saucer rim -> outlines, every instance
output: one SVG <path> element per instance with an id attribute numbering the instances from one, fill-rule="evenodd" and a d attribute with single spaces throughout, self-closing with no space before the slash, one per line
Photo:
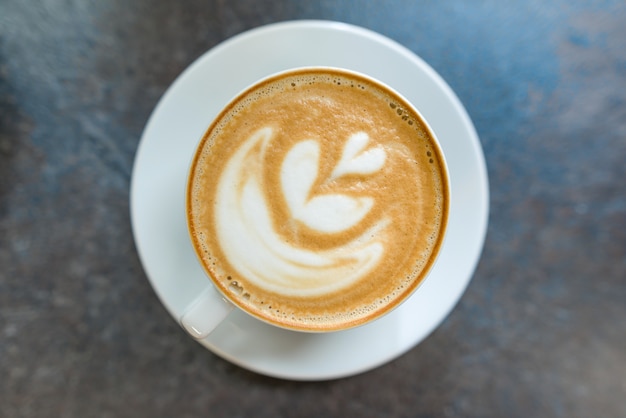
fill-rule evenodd
<path id="1" fill-rule="evenodd" d="M 217 355 L 243 368 L 265 375 L 293 380 L 324 380 L 350 376 L 370 370 L 398 357 L 421 342 L 445 320 L 469 285 L 481 255 L 487 230 L 487 224 L 489 213 L 489 189 L 484 158 L 478 137 L 468 114 L 452 90 L 430 66 L 411 51 L 392 40 L 374 31 L 350 24 L 340 22 L 317 20 L 301 20 L 275 23 L 255 28 L 234 36 L 207 51 L 184 70 L 170 86 L 154 109 L 142 134 L 133 166 L 133 175 L 131 181 L 131 220 L 137 251 L 149 281 L 163 305 L 175 320 L 181 315 L 168 303 L 168 295 L 162 294 L 150 271 L 148 256 L 142 252 L 141 238 L 137 226 L 137 217 L 141 215 L 136 212 L 137 187 L 135 171 L 141 169 L 140 165 L 142 154 L 148 146 L 147 136 L 153 120 L 160 116 L 160 111 L 163 104 L 186 80 L 187 74 L 200 68 L 221 52 L 274 31 L 285 31 L 305 29 L 346 32 L 365 38 L 372 42 L 377 42 L 406 57 L 435 84 L 452 104 L 466 131 L 467 139 L 473 143 L 475 154 L 471 158 L 476 162 L 482 187 L 482 197 L 484 209 L 480 221 L 483 225 L 478 240 L 480 244 L 472 265 L 468 266 L 463 286 L 455 290 L 456 294 L 445 313 L 431 324 L 430 328 L 410 345 L 393 350 L 385 356 L 380 355 L 366 363 L 349 371 L 344 370 L 336 373 L 325 373 L 318 375 L 279 372 L 269 367 L 252 364 L 206 340 L 200 341 L 202 345 Z M 451 188 L 450 196 L 454 196 L 455 190 Z M 395 310 L 387 315 L 395 314 Z"/>

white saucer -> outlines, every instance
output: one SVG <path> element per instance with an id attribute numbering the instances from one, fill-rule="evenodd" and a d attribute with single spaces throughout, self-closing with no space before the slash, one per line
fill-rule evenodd
<path id="1" fill-rule="evenodd" d="M 355 329 L 328 334 L 308 334 L 278 329 L 236 311 L 201 343 L 215 354 L 244 368 L 270 376 L 298 380 L 319 380 L 343 377 L 366 371 L 392 360 L 418 344 L 440 324 L 456 304 L 471 279 L 482 250 L 488 219 L 488 183 L 483 153 L 473 125 L 457 97 L 435 71 L 410 51 L 391 40 L 371 31 L 342 23 L 322 21 L 293 21 L 265 26 L 244 33 L 224 42 L 203 55 L 181 74 L 158 103 L 143 133 L 135 160 L 131 189 L 131 218 L 138 252 L 150 282 L 161 301 L 176 321 L 184 308 L 208 283 L 191 247 L 187 234 L 184 212 L 184 189 L 189 161 L 199 138 L 216 114 L 234 95 L 259 78 L 284 69 L 309 65 L 335 66 L 359 71 L 379 79 L 402 93 L 420 110 L 437 134 L 449 165 L 452 195 L 448 234 L 440 256 L 429 277 L 412 297 L 391 313 L 375 322 Z"/>

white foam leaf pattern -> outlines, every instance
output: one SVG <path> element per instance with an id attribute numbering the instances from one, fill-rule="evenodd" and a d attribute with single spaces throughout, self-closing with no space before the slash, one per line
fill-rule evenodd
<path id="1" fill-rule="evenodd" d="M 275 229 L 271 217 L 271 210 L 262 186 L 263 161 L 266 148 L 274 134 L 272 128 L 263 128 L 247 139 L 228 162 L 219 181 L 216 202 L 216 216 L 217 232 L 224 253 L 230 262 L 241 275 L 257 285 L 272 291 L 292 295 L 320 295 L 350 286 L 374 268 L 382 258 L 385 244 L 374 237 L 390 223 L 388 219 L 380 219 L 361 235 L 344 245 L 321 251 L 315 251 L 295 246 L 284 240 Z M 298 189 L 290 181 L 284 193 L 292 195 L 289 200 L 302 200 L 305 195 L 301 190 L 312 186 L 317 174 L 318 159 L 306 160 L 310 157 L 319 157 L 319 149 L 316 141 L 303 141 L 287 166 L 297 166 L 298 173 L 288 173 L 302 181 Z M 337 203 L 346 196 L 339 199 L 333 196 L 329 201 L 314 203 L 311 210 L 328 210 L 315 207 L 331 202 L 337 207 L 350 206 L 346 203 Z"/>
<path id="2" fill-rule="evenodd" d="M 286 201 L 293 217 L 309 227 L 324 233 L 335 233 L 348 229 L 361 221 L 373 206 L 374 202 L 371 197 L 352 197 L 341 194 L 325 194 L 311 197 L 311 189 L 317 179 L 319 170 L 319 145 L 317 141 L 311 140 L 306 140 L 298 143 L 288 152 L 281 169 L 281 182 Z M 344 159 L 346 168 L 351 169 L 350 165 L 353 161 L 357 161 L 354 167 L 371 168 L 367 161 L 350 160 Z"/>
<path id="3" fill-rule="evenodd" d="M 386 157 L 385 151 L 380 147 L 375 147 L 368 150 L 364 151 L 369 142 L 369 136 L 364 132 L 358 132 L 349 137 L 344 148 L 341 159 L 333 171 L 331 178 L 337 178 L 349 174 L 371 174 L 381 169 L 385 163 Z"/>

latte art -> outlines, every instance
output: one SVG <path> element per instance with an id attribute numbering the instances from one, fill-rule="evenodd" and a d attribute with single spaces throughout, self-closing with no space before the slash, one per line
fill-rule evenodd
<path id="1" fill-rule="evenodd" d="M 377 239 L 388 220 L 380 220 L 362 235 L 343 245 L 323 251 L 313 251 L 287 243 L 274 228 L 271 217 L 270 203 L 262 188 L 264 154 L 274 134 L 272 128 L 262 128 L 245 141 L 228 163 L 218 185 L 216 197 L 216 221 L 218 237 L 226 257 L 240 274 L 254 284 L 268 291 L 295 296 L 318 296 L 340 290 L 366 275 L 379 262 L 384 251 L 384 243 Z M 319 143 L 315 140 L 306 140 L 297 143 L 287 154 L 280 173 L 283 194 L 293 219 L 320 233 L 334 233 L 347 230 L 361 221 L 374 204 L 371 197 L 353 197 L 343 194 L 312 195 L 311 190 L 319 174 Z M 377 148 L 350 160 L 344 159 L 333 174 L 339 176 L 355 173 L 371 173 L 381 168 L 385 155 L 383 150 Z M 351 137 L 343 155 L 348 157 L 352 151 L 360 151 L 367 143 L 367 134 L 358 133 Z"/>
<path id="2" fill-rule="evenodd" d="M 417 287 L 431 266 L 441 244 L 447 220 L 448 195 L 445 165 L 436 141 L 417 113 L 396 94 L 368 79 L 355 74 L 332 69 L 312 69 L 291 72 L 266 80 L 240 95 L 219 116 L 201 141 L 190 171 L 187 207 L 190 233 L 200 261 L 216 286 L 238 306 L 263 320 L 288 328 L 311 331 L 343 329 L 360 324 L 394 308 Z"/>

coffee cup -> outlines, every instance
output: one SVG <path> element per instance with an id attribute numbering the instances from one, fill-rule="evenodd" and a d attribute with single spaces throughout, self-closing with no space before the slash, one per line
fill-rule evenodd
<path id="1" fill-rule="evenodd" d="M 288 70 L 266 77 L 239 93 L 216 117 L 200 140 L 189 167 L 185 206 L 189 236 L 198 260 L 208 277 L 206 289 L 184 310 L 179 323 L 196 339 L 206 338 L 236 307 L 262 321 L 285 329 L 307 332 L 333 332 L 364 325 L 390 312 L 415 292 L 430 272 L 445 239 L 450 200 L 449 178 L 445 158 L 434 133 L 417 109 L 396 90 L 371 77 L 351 70 L 327 67 L 307 67 Z"/>

